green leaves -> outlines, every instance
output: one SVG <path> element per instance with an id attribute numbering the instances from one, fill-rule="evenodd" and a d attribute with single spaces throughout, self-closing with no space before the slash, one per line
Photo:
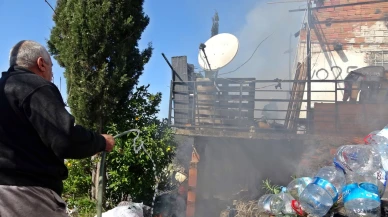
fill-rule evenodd
<path id="1" fill-rule="evenodd" d="M 173 135 L 172 130 L 167 126 L 167 122 L 156 118 L 161 96 L 160 94 L 149 94 L 146 86 L 141 86 L 133 93 L 131 98 L 126 102 L 129 107 L 118 115 L 115 123 L 108 126 L 106 131 L 110 134 L 116 135 L 121 132 L 134 128 L 141 130 L 140 135 L 134 146 L 133 141 L 137 134 L 134 132 L 116 140 L 116 146 L 114 150 L 107 155 L 106 164 L 108 178 L 106 192 L 106 196 L 110 205 L 114 206 L 124 198 L 129 195 L 136 201 L 151 205 L 154 189 L 155 181 L 153 163 L 142 149 L 136 154 L 133 147 L 138 147 L 143 140 L 144 146 L 151 155 L 156 165 L 157 179 L 165 180 L 168 176 L 170 171 L 165 168 L 171 163 L 174 156 L 176 144 Z M 76 161 L 70 159 L 69 174 L 70 178 L 65 181 L 65 189 L 66 195 L 74 195 L 81 198 L 89 194 L 91 185 L 90 169 L 94 162 L 87 160 Z M 167 182 L 163 182 L 158 190 L 163 190 Z"/>
<path id="2" fill-rule="evenodd" d="M 134 200 L 138 201 L 142 201 L 147 204 L 150 204 L 154 192 L 153 191 L 152 187 L 155 183 L 155 179 L 152 162 L 142 149 L 138 154 L 135 154 L 133 140 L 136 134 L 131 134 L 128 136 L 117 140 L 115 150 L 107 156 L 107 170 L 109 174 L 109 187 L 107 190 L 107 195 L 112 201 L 117 202 L 121 201 L 122 194 L 126 194 L 131 195 Z M 144 146 L 148 152 L 152 154 L 152 158 L 156 164 L 156 168 L 158 176 L 164 176 L 165 169 L 172 160 L 174 153 L 171 148 L 176 146 L 171 131 L 163 122 L 156 120 L 149 122 L 149 116 L 145 116 L 142 120 L 150 123 L 146 126 L 138 128 L 142 131 L 135 145 L 139 146 L 141 141 L 144 141 Z"/>
<path id="3" fill-rule="evenodd" d="M 47 43 L 50 52 L 62 67 L 66 67 L 64 72 L 69 90 L 68 97 L 68 104 L 78 123 L 87 127 L 104 132 L 107 125 L 112 124 L 117 109 L 122 110 L 127 108 L 126 100 L 128 95 L 133 91 L 144 68 L 144 64 L 148 62 L 152 53 L 151 45 L 141 52 L 138 47 L 138 41 L 149 22 L 149 18 L 143 13 L 143 0 L 128 1 L 124 0 L 59 0 L 57 3 L 56 12 L 54 16 L 55 26 L 51 31 L 51 36 Z"/>
<path id="4" fill-rule="evenodd" d="M 276 194 L 280 193 L 281 189 L 280 190 L 280 186 L 272 184 L 270 180 L 268 179 L 262 181 L 262 188 L 266 190 L 266 193 L 271 194 Z"/>
<path id="5" fill-rule="evenodd" d="M 136 128 L 142 131 L 135 145 L 139 145 L 140 141 L 144 141 L 146 150 L 151 153 L 156 164 L 158 179 L 166 178 L 166 166 L 171 162 L 174 155 L 175 145 L 171 129 L 162 121 L 158 120 L 157 115 L 161 98 L 161 93 L 148 93 L 148 86 L 137 86 L 139 77 L 143 74 L 144 65 L 150 60 L 153 51 L 151 42 L 143 51 L 138 48 L 138 43 L 144 30 L 149 23 L 149 17 L 143 13 L 143 0 L 58 0 L 53 19 L 55 24 L 48 42 L 49 51 L 59 63 L 61 67 L 65 67 L 64 75 L 66 79 L 68 90 L 68 96 L 67 103 L 76 119 L 76 123 L 91 129 L 115 135 L 126 130 Z M 154 192 L 152 188 L 155 184 L 154 167 L 149 157 L 141 150 L 136 155 L 133 145 L 133 138 L 137 135 L 131 134 L 116 141 L 116 148 L 107 155 L 107 179 L 106 199 L 110 207 L 131 195 L 134 200 L 150 205 Z M 68 161 L 69 177 L 64 183 L 64 197 L 73 204 L 91 204 L 95 202 L 91 198 L 91 188 L 92 184 L 91 173 L 99 158 L 89 159 Z"/>

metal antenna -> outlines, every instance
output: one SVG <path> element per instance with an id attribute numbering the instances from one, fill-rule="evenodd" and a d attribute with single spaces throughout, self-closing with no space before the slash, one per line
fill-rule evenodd
<path id="1" fill-rule="evenodd" d="M 45 0 L 45 1 L 48 5 L 53 11 L 55 14 L 55 10 L 47 0 Z"/>

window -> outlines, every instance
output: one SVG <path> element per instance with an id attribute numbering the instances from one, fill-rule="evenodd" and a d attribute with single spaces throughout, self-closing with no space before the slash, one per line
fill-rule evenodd
<path id="1" fill-rule="evenodd" d="M 371 51 L 367 56 L 369 64 L 375 66 L 383 66 L 387 71 L 388 69 L 388 51 Z"/>

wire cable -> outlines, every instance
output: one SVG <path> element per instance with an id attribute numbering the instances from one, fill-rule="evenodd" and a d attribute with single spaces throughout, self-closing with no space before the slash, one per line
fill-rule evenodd
<path id="1" fill-rule="evenodd" d="M 232 73 L 236 71 L 242 67 L 251 60 L 254 55 L 263 42 L 267 40 L 269 37 L 273 35 L 275 31 L 273 32 L 268 36 L 261 41 L 255 49 L 251 56 L 242 64 L 240 66 L 233 70 L 228 72 L 222 73 L 217 74 L 219 75 L 223 75 Z M 302 20 L 301 28 L 300 28 L 301 30 L 304 24 L 304 21 L 306 17 L 306 11 Z M 293 68 L 295 67 L 296 57 L 295 58 L 294 62 L 294 66 Z M 300 36 L 299 38 L 299 43 L 300 41 Z"/>
<path id="2" fill-rule="evenodd" d="M 272 33 L 262 40 L 258 45 L 250 57 L 242 64 L 234 70 L 224 73 L 220 73 L 219 75 L 229 74 L 234 72 L 241 68 L 243 66 L 250 61 L 256 52 L 263 42 L 267 40 L 268 38 L 274 34 L 274 32 Z"/>

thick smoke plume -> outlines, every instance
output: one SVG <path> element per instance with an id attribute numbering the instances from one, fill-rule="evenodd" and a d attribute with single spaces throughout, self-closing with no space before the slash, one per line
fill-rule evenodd
<path id="1" fill-rule="evenodd" d="M 296 175 L 301 158 L 305 148 L 303 141 L 289 140 L 277 140 L 279 141 L 224 138 L 197 138 L 193 141 L 201 156 L 201 160 L 198 167 L 197 204 L 198 216 L 218 216 L 220 210 L 231 204 L 230 199 L 241 190 L 247 190 L 249 199 L 256 199 L 263 194 L 262 181 L 267 178 L 279 185 L 287 185 L 291 180 L 291 175 Z M 288 10 L 304 6 L 302 2 L 289 4 L 269 4 L 260 1 L 246 16 L 246 22 L 239 31 L 231 33 L 237 36 L 240 42 L 239 52 L 233 61 L 227 66 L 219 71 L 220 77 L 229 78 L 237 77 L 242 78 L 254 78 L 258 80 L 289 79 L 290 57 L 287 51 L 291 48 L 291 66 L 294 66 L 294 62 L 298 40 L 294 35 L 301 29 L 304 12 L 289 13 Z M 286 99 L 288 96 L 286 92 L 256 92 L 255 98 L 270 99 Z M 269 35 L 271 35 L 258 49 L 252 57 L 252 54 L 261 41 Z M 256 88 L 277 83 L 257 83 Z M 287 103 L 278 103 L 279 109 L 286 109 Z M 256 103 L 255 108 L 261 108 L 265 103 Z M 282 84 L 283 90 L 288 90 L 288 84 Z M 240 67 L 240 69 L 232 73 L 226 73 Z M 265 89 L 275 90 L 274 85 Z M 255 118 L 260 117 L 260 112 L 256 112 Z M 292 72 L 291 80 L 293 79 L 295 66 Z M 240 66 L 250 58 L 246 65 Z M 220 14 L 221 20 L 222 24 L 222 14 Z M 284 114 L 280 117 L 284 119 Z"/>
<path id="2" fill-rule="evenodd" d="M 290 80 L 290 64 L 291 66 L 291 79 L 293 79 L 295 72 L 294 61 L 299 38 L 294 35 L 300 30 L 305 12 L 289 12 L 289 9 L 304 8 L 305 4 L 301 2 L 297 3 L 289 3 L 269 4 L 261 0 L 246 16 L 246 22 L 238 32 L 233 33 L 238 37 L 240 44 L 238 53 L 233 61 L 219 72 L 220 77 L 238 77 L 242 78 L 247 77 L 254 78 L 258 80 L 270 80 L 277 79 Z M 285 99 L 289 97 L 289 92 L 256 92 L 256 99 Z M 256 88 L 268 90 L 275 90 L 276 82 L 272 83 L 256 83 Z M 278 109 L 287 109 L 287 103 L 283 102 L 278 102 Z M 256 102 L 256 108 L 261 108 L 268 102 Z M 282 83 L 283 90 L 288 90 L 290 83 Z M 268 36 L 271 36 L 264 41 L 253 55 L 252 55 L 257 46 Z M 255 118 L 261 117 L 261 112 L 255 112 Z M 279 114 L 281 119 L 285 117 L 285 112 Z M 236 69 L 241 66 L 236 72 L 228 73 Z M 245 65 L 240 66 L 249 59 L 250 59 Z M 289 52 L 291 47 L 291 55 Z"/>

